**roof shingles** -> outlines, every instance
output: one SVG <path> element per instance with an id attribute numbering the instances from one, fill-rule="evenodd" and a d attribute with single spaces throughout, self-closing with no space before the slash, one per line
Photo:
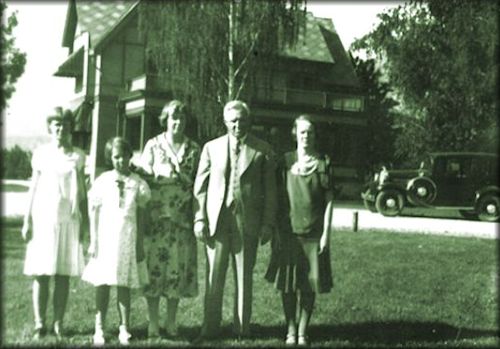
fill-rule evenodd
<path id="1" fill-rule="evenodd" d="M 103 1 L 93 0 L 91 1 L 76 1 L 78 24 L 77 35 L 84 32 L 89 32 L 92 47 L 98 42 L 99 42 L 108 31 L 116 25 L 120 17 L 124 15 L 136 1 L 125 0 L 115 1 Z"/>

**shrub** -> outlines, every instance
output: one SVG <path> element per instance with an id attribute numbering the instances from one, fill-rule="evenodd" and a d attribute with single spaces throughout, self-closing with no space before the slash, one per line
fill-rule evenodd
<path id="1" fill-rule="evenodd" d="M 31 151 L 25 150 L 16 145 L 12 148 L 8 149 L 3 149 L 1 154 L 2 158 L 0 172 L 1 170 L 1 177 L 9 179 L 26 179 L 30 178 L 32 172 L 31 165 L 31 158 L 32 154 Z"/>

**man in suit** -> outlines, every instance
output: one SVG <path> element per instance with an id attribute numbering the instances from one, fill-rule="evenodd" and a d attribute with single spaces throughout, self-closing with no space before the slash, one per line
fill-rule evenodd
<path id="1" fill-rule="evenodd" d="M 200 339 L 214 337 L 219 333 L 222 316 L 222 305 L 223 291 L 229 258 L 231 256 L 236 286 L 234 312 L 234 332 L 239 338 L 249 336 L 252 305 L 252 290 L 253 272 L 259 239 L 263 245 L 270 240 L 273 229 L 276 209 L 276 189 L 275 162 L 270 145 L 249 133 L 252 119 L 247 105 L 241 101 L 231 101 L 224 106 L 224 122 L 227 129 L 227 134 L 206 143 L 203 148 L 194 185 L 194 232 L 197 239 L 206 243 L 207 271 L 204 317 Z"/>

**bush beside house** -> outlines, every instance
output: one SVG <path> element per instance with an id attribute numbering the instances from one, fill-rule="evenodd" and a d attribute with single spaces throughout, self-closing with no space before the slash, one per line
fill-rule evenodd
<path id="1" fill-rule="evenodd" d="M 0 169 L 1 177 L 5 179 L 27 179 L 31 177 L 31 158 L 32 154 L 31 151 L 25 150 L 17 145 L 13 147 L 8 149 L 2 149 L 1 154 L 2 159 Z"/>

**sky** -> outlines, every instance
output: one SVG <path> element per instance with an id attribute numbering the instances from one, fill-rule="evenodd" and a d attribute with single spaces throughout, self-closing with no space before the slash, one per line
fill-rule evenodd
<path id="1" fill-rule="evenodd" d="M 27 53 L 27 62 L 24 73 L 16 84 L 16 90 L 3 116 L 4 134 L 5 138 L 23 136 L 41 136 L 46 135 L 45 116 L 57 105 L 67 106 L 72 97 L 74 85 L 72 78 L 53 77 L 53 74 L 68 55 L 68 49 L 62 47 L 62 38 L 68 1 L 27 1 L 13 0 L 7 2 L 7 16 L 13 11 L 17 11 L 18 26 L 14 30 L 17 47 Z M 370 32 L 378 22 L 377 14 L 389 8 L 397 6 L 399 2 L 393 1 L 309 1 L 307 7 L 315 16 L 331 18 L 346 50 L 354 40 Z"/>

